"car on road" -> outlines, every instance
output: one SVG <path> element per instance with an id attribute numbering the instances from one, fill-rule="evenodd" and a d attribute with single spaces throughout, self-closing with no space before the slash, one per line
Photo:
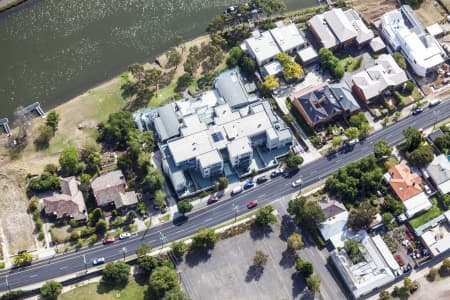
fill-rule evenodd
<path id="1" fill-rule="evenodd" d="M 249 202 L 246 204 L 246 205 L 248 209 L 250 209 L 256 207 L 258 203 L 257 200 L 253 200 Z"/>
<path id="2" fill-rule="evenodd" d="M 243 188 L 245 189 L 243 190 L 249 189 L 253 187 L 254 187 L 255 183 L 251 180 L 250 180 L 245 183 Z"/>
<path id="3" fill-rule="evenodd" d="M 434 99 L 429 102 L 429 107 L 433 107 L 441 103 L 441 100 L 439 99 Z"/>
<path id="4" fill-rule="evenodd" d="M 215 203 L 219 201 L 219 198 L 217 196 L 213 195 L 208 199 L 207 203 L 208 205 L 211 204 Z"/>
<path id="5" fill-rule="evenodd" d="M 283 170 L 279 169 L 275 169 L 271 174 L 270 177 L 272 178 L 277 177 L 283 174 Z"/>
<path id="6" fill-rule="evenodd" d="M 283 174 L 284 177 L 287 178 L 291 178 L 299 172 L 299 168 L 297 166 L 296 168 L 288 169 L 285 170 Z"/>
<path id="7" fill-rule="evenodd" d="M 182 215 L 173 219 L 173 224 L 176 226 L 180 226 L 187 222 L 188 221 L 188 217 L 184 215 Z"/>
<path id="8" fill-rule="evenodd" d="M 92 262 L 92 263 L 94 266 L 99 265 L 105 263 L 105 258 L 103 257 L 99 257 L 95 258 Z"/>
<path id="9" fill-rule="evenodd" d="M 115 242 L 115 237 L 110 236 L 112 237 L 107 237 L 104 239 L 103 240 L 103 244 L 109 244 Z"/>
<path id="10" fill-rule="evenodd" d="M 131 237 L 131 233 L 127 232 L 123 232 L 125 233 L 121 233 L 119 236 L 120 241 L 121 240 Z"/>
<path id="11" fill-rule="evenodd" d="M 412 111 L 412 115 L 416 115 L 421 113 L 422 111 L 423 113 L 423 108 L 419 107 L 417 108 Z"/>
<path id="12" fill-rule="evenodd" d="M 354 146 L 359 143 L 359 139 L 357 138 L 355 139 L 353 139 L 349 141 L 348 145 L 353 146 Z"/>
<path id="13" fill-rule="evenodd" d="M 256 184 L 261 184 L 267 181 L 269 179 L 265 176 L 260 176 L 262 177 L 258 177 L 256 181 L 258 183 Z"/>
<path id="14" fill-rule="evenodd" d="M 302 185 L 303 182 L 302 179 L 298 179 L 294 181 L 291 183 L 291 185 L 294 189 L 295 188 Z"/>

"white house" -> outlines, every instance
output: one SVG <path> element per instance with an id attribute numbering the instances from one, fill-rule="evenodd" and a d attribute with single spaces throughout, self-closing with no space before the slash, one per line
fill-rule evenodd
<path id="1" fill-rule="evenodd" d="M 436 187 L 441 194 L 445 194 L 450 193 L 450 163 L 445 155 L 442 154 L 436 157 L 435 157 L 433 161 L 428 165 L 426 169 Z"/>

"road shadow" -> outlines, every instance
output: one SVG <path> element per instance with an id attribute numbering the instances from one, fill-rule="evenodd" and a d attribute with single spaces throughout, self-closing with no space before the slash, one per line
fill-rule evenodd
<path id="1" fill-rule="evenodd" d="M 250 233 L 251 238 L 254 240 L 260 240 L 264 238 L 270 238 L 270 236 L 273 231 L 272 227 L 268 225 L 263 226 L 254 224 L 251 228 Z"/>
<path id="2" fill-rule="evenodd" d="M 281 258 L 279 262 L 279 265 L 283 267 L 284 269 L 288 269 L 294 266 L 295 264 L 295 255 L 293 252 L 286 249 L 286 250 L 282 252 Z"/>
<path id="3" fill-rule="evenodd" d="M 281 221 L 280 231 L 279 238 L 284 241 L 286 242 L 289 236 L 295 232 L 296 226 L 292 219 L 287 215 L 283 215 Z"/>
<path id="4" fill-rule="evenodd" d="M 304 292 L 306 288 L 306 282 L 304 278 L 297 272 L 296 272 L 291 275 L 292 283 L 292 299 L 295 299 L 296 297 Z M 302 295 L 301 299 L 305 299 L 303 298 L 305 295 Z M 311 299 L 313 298 L 304 298 L 306 299 Z"/>
<path id="5" fill-rule="evenodd" d="M 185 262 L 189 267 L 193 267 L 199 264 L 199 263 L 203 263 L 209 260 L 211 256 L 209 249 L 204 250 L 200 250 L 194 249 L 190 251 L 185 255 Z"/>
<path id="6" fill-rule="evenodd" d="M 250 282 L 254 280 L 257 281 L 260 279 L 264 272 L 264 268 L 263 266 L 251 265 L 248 270 L 246 276 L 245 280 L 246 282 Z"/>

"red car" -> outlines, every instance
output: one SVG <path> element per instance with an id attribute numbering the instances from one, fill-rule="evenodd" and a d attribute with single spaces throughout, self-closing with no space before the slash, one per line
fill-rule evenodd
<path id="1" fill-rule="evenodd" d="M 248 210 L 249 209 L 256 207 L 258 203 L 257 200 L 253 200 L 249 202 L 248 202 L 246 206 L 247 206 Z"/>
<path id="2" fill-rule="evenodd" d="M 212 196 L 208 199 L 207 204 L 211 204 L 215 203 L 219 201 L 219 198 L 216 196 Z"/>
<path id="3" fill-rule="evenodd" d="M 115 238 L 113 237 L 107 237 L 103 240 L 103 244 L 107 244 L 115 242 Z"/>

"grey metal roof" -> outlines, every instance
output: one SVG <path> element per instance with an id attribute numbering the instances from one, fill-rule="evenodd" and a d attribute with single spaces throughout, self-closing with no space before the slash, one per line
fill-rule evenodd
<path id="1" fill-rule="evenodd" d="M 439 185 L 446 182 L 450 180 L 450 162 L 449 162 L 447 157 L 443 154 L 437 156 L 428 166 L 426 169 L 436 184 Z"/>
<path id="2" fill-rule="evenodd" d="M 154 120 L 156 130 L 161 140 L 164 141 L 175 136 L 179 135 L 179 131 L 180 125 L 178 118 L 171 104 L 169 104 L 159 108 L 158 111 L 159 117 Z"/>
<path id="3" fill-rule="evenodd" d="M 248 103 L 256 100 L 256 96 L 247 94 L 243 81 L 238 69 L 236 68 L 221 73 L 216 79 L 215 83 L 215 87 L 219 93 L 230 106 L 234 108 L 248 104 Z"/>
<path id="4" fill-rule="evenodd" d="M 359 105 L 353 96 L 350 89 L 344 84 L 335 84 L 330 86 L 330 87 L 334 94 L 336 98 L 344 110 L 351 112 L 354 112 L 360 110 L 360 106 Z"/>

